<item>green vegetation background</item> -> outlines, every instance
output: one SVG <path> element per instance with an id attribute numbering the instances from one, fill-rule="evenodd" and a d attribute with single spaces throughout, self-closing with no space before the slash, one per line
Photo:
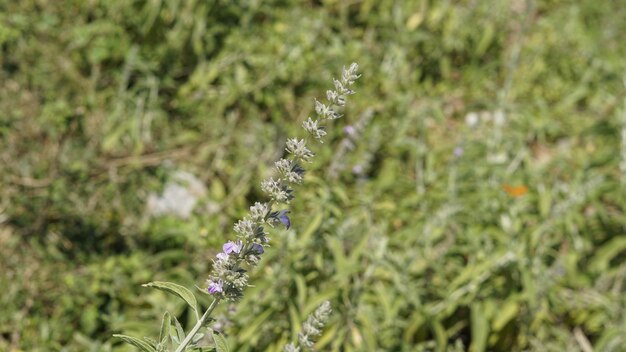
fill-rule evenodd
<path id="1" fill-rule="evenodd" d="M 183 303 L 139 285 L 156 279 L 203 287 L 211 258 L 225 240 L 233 238 L 232 224 L 259 195 L 259 183 L 279 156 L 287 136 L 302 135 L 299 126 L 344 64 L 359 61 L 363 75 L 343 119 L 334 124 L 293 204 L 293 230 L 276 233 L 261 267 L 254 272 L 246 298 L 234 307 L 222 306 L 218 312 L 231 321 L 226 330 L 233 351 L 277 351 L 295 336 L 303 319 L 323 300 L 331 299 L 335 313 L 318 345 L 320 350 L 345 351 L 489 351 L 625 351 L 626 303 L 625 173 L 618 167 L 626 155 L 619 138 L 626 128 L 624 75 L 626 71 L 626 7 L 618 1 L 450 1 L 342 1 L 24 0 L 0 2 L 0 351 L 130 351 L 112 333 L 156 336 L 163 309 L 187 323 L 190 316 Z M 150 192 L 160 192 L 175 170 L 191 171 L 208 187 L 208 193 L 189 219 L 146 216 L 146 202 Z M 339 154 L 344 125 L 355 125 L 366 122 L 353 150 Z M 475 127 L 465 124 L 467 114 L 481 118 Z M 464 154 L 455 158 L 454 148 L 461 147 Z"/>

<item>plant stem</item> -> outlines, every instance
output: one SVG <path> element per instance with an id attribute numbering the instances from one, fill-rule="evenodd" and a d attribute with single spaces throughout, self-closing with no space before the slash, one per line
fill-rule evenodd
<path id="1" fill-rule="evenodd" d="M 195 335 L 209 317 L 211 313 L 217 305 L 221 299 L 217 298 L 213 300 L 213 301 L 209 307 L 188 334 L 175 351 L 176 352 L 183 352 L 187 346 L 192 340 Z"/>

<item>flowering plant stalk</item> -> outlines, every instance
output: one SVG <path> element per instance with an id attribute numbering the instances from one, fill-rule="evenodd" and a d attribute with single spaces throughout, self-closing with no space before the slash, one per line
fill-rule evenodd
<path id="1" fill-rule="evenodd" d="M 198 331 L 209 322 L 214 309 L 222 301 L 235 301 L 241 298 L 248 283 L 247 268 L 256 266 L 270 241 L 267 229 L 282 225 L 289 229 L 291 225 L 289 211 L 286 207 L 294 197 L 293 186 L 301 183 L 305 174 L 304 164 L 311 162 L 314 154 L 307 146 L 308 139 L 290 138 L 286 143 L 287 156 L 274 163 L 275 175 L 261 182 L 261 190 L 270 198 L 265 202 L 257 202 L 251 207 L 247 216 L 235 223 L 236 240 L 226 242 L 213 261 L 213 267 L 208 279 L 207 293 L 213 296 L 213 301 L 200 317 L 196 299 L 192 292 L 180 285 L 164 282 L 154 282 L 144 285 L 162 290 L 175 295 L 184 300 L 194 310 L 197 322 L 187 334 L 174 317 L 173 322 L 175 329 L 171 329 L 172 319 L 168 312 L 164 314 L 159 341 L 148 338 L 143 340 L 124 335 L 113 335 L 143 351 L 152 352 L 162 352 L 169 351 L 170 341 L 176 352 L 181 352 L 191 348 L 202 348 L 198 344 L 203 335 Z M 347 97 L 355 93 L 351 87 L 359 76 L 357 63 L 352 63 L 348 68 L 344 68 L 340 79 L 333 79 L 334 89 L 326 92 L 327 104 L 315 99 L 314 106 L 318 119 L 308 118 L 302 125 L 312 138 L 322 143 L 326 133 L 323 121 L 336 119 L 341 116 L 336 109 L 345 106 Z M 226 341 L 219 333 L 212 331 L 215 347 L 218 352 L 227 351 Z M 324 308 L 324 322 L 330 312 L 330 306 Z"/>
<path id="2" fill-rule="evenodd" d="M 302 348 L 308 351 L 313 351 L 314 339 L 320 335 L 324 326 L 325 326 L 331 313 L 331 306 L 329 301 L 324 301 L 307 319 L 304 323 L 301 331 L 298 335 L 298 339 L 297 343 L 289 343 L 283 348 L 283 352 L 301 352 Z"/>

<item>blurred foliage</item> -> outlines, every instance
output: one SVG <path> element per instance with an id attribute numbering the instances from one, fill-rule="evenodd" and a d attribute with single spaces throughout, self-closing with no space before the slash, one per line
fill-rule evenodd
<path id="1" fill-rule="evenodd" d="M 180 0 L 80 1 L 21 0 L 0 3 L 0 278 L 0 351 L 128 351 L 112 334 L 157 335 L 163 308 L 187 324 L 192 315 L 182 304 L 139 285 L 160 279 L 202 288 L 212 254 L 232 235 L 231 225 L 259 195 L 259 184 L 281 152 L 286 136 L 301 135 L 299 126 L 341 66 L 357 60 L 364 75 L 347 111 L 330 132 L 334 139 L 316 149 L 318 156 L 293 205 L 293 230 L 276 234 L 244 300 L 231 309 L 225 305 L 219 309 L 233 351 L 278 351 L 295 336 L 301 323 L 325 298 L 332 301 L 335 314 L 317 346 L 322 350 L 343 351 L 564 351 L 621 351 L 626 344 L 626 304 L 625 175 L 620 173 L 620 130 L 626 128 L 624 98 L 626 8 L 610 1 L 451 1 L 335 1 L 184 1 Z M 146 216 L 146 199 L 151 192 L 159 192 L 174 170 L 193 172 L 209 189 L 190 219 Z M 353 149 L 341 150 L 341 127 L 361 120 L 363 127 Z M 479 124 L 470 127 L 463 121 L 468 114 L 479 117 Z M 521 191 L 506 193 L 505 184 Z"/>

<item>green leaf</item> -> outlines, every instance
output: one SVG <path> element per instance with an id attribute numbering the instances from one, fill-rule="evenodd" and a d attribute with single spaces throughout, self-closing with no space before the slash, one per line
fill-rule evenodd
<path id="1" fill-rule="evenodd" d="M 424 316 L 421 312 L 414 312 L 411 316 L 406 327 L 403 335 L 403 339 L 405 343 L 409 343 L 413 340 L 416 333 L 426 322 Z"/>
<path id="2" fill-rule="evenodd" d="M 238 334 L 238 338 L 241 341 L 248 341 L 255 336 L 258 332 L 261 325 L 271 316 L 273 312 L 271 309 L 266 309 L 263 313 L 257 314 L 256 318 L 252 322 L 248 323 L 246 327 Z"/>
<path id="3" fill-rule="evenodd" d="M 349 276 L 349 272 L 350 268 L 347 258 L 344 252 L 343 244 L 340 240 L 335 237 L 329 236 L 326 238 L 328 247 L 333 255 L 334 262 L 334 266 L 337 271 L 337 276 L 341 279 L 345 279 Z"/>
<path id="4" fill-rule="evenodd" d="M 505 327 L 507 323 L 516 317 L 519 311 L 519 305 L 517 301 L 517 297 L 513 296 L 501 305 L 492 321 L 492 326 L 494 331 L 500 331 Z"/>
<path id="5" fill-rule="evenodd" d="M 322 223 L 323 217 L 323 213 L 317 213 L 313 218 L 304 231 L 299 236 L 300 240 L 306 243 L 306 240 L 315 233 L 315 231 L 319 228 Z"/>
<path id="6" fill-rule="evenodd" d="M 316 350 L 330 350 L 330 348 L 324 348 L 332 342 L 336 340 L 336 338 L 340 325 L 336 324 L 328 325 L 324 327 L 322 335 L 318 337 L 315 346 Z M 358 341 L 357 346 L 361 344 L 360 340 L 355 340 Z M 356 327 L 353 327 L 357 332 Z"/>
<path id="7" fill-rule="evenodd" d="M 186 335 L 185 334 L 184 330 L 179 322 L 176 317 L 173 317 L 174 321 L 175 328 L 174 330 L 170 329 L 170 332 L 171 338 L 174 343 L 175 347 L 179 347 L 177 346 L 184 340 Z"/>
<path id="8" fill-rule="evenodd" d="M 431 323 L 431 327 L 433 332 L 435 336 L 435 340 L 437 345 L 437 351 L 445 351 L 445 347 L 447 344 L 448 336 L 446 331 L 443 325 L 438 319 L 434 319 Z"/>
<path id="9" fill-rule="evenodd" d="M 476 302 L 470 306 L 471 310 L 471 331 L 472 341 L 470 347 L 470 351 L 475 352 L 482 352 L 486 350 L 487 338 L 488 338 L 489 330 L 488 318 L 486 313 L 484 304 L 480 302 Z"/>
<path id="10" fill-rule="evenodd" d="M 225 338 L 218 332 L 214 331 L 212 331 L 212 335 L 216 346 L 216 351 L 219 352 L 228 352 L 229 350 L 228 345 Z"/>
<path id="11" fill-rule="evenodd" d="M 307 300 L 306 298 L 307 296 L 307 291 L 305 279 L 300 275 L 296 273 L 293 273 L 293 279 L 296 285 L 297 291 L 297 296 L 298 304 L 301 306 L 305 304 Z"/>
<path id="12" fill-rule="evenodd" d="M 590 261 L 589 266 L 591 270 L 597 273 L 605 272 L 608 268 L 611 261 L 622 252 L 626 250 L 626 237 L 615 237 L 600 247 L 596 249 L 593 257 Z"/>
<path id="13" fill-rule="evenodd" d="M 174 283 L 168 282 L 151 282 L 141 286 L 146 287 L 150 287 L 158 289 L 175 295 L 184 300 L 194 311 L 196 315 L 197 321 L 199 318 L 197 307 L 197 301 L 195 297 L 191 291 L 184 287 L 180 285 Z"/>
<path id="14" fill-rule="evenodd" d="M 204 333 L 196 333 L 192 339 L 192 344 L 196 344 L 204 337 Z"/>
<path id="15" fill-rule="evenodd" d="M 125 335 L 115 334 L 113 336 L 120 339 L 125 342 L 138 348 L 142 351 L 149 352 L 156 352 L 155 348 L 154 348 L 147 343 L 137 338 Z"/>
<path id="16" fill-rule="evenodd" d="M 158 343 L 155 339 L 148 337 L 143 337 L 143 340 L 148 343 L 151 347 L 156 348 L 157 348 Z"/>
<path id="17" fill-rule="evenodd" d="M 298 311 L 293 302 L 289 302 L 288 304 L 290 320 L 290 325 L 292 328 L 292 334 L 295 336 L 299 332 L 301 327 L 300 324 L 301 319 L 298 313 Z"/>
<path id="18" fill-rule="evenodd" d="M 170 312 L 165 312 L 164 316 L 163 316 L 161 328 L 159 338 L 159 342 L 160 340 L 161 344 L 166 343 L 169 336 L 171 324 L 171 317 L 169 313 Z"/>

